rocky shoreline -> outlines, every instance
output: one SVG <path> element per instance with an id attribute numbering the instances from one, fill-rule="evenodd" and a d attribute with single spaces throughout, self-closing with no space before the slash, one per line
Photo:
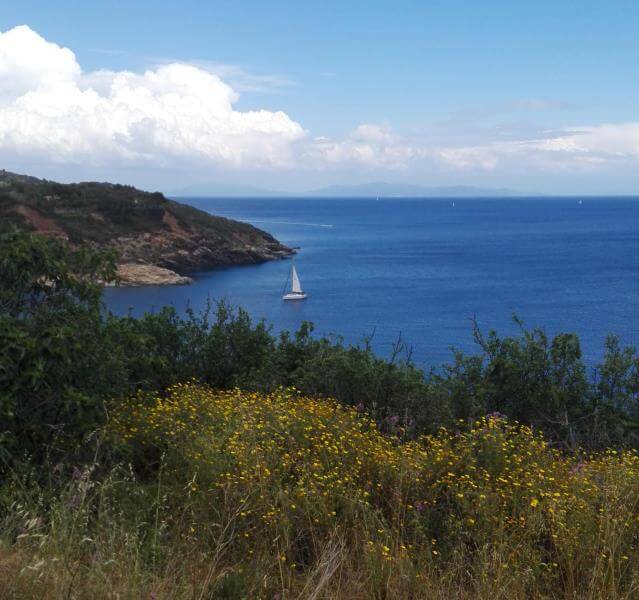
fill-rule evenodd
<path id="1" fill-rule="evenodd" d="M 240 239 L 232 246 L 202 236 L 171 232 L 146 233 L 135 237 L 118 238 L 107 245 L 116 250 L 120 258 L 118 265 L 119 284 L 125 286 L 164 285 L 183 285 L 191 283 L 193 279 L 188 275 L 194 271 L 230 266 L 250 265 L 273 260 L 278 260 L 292 256 L 296 251 L 281 244 L 267 233 L 256 229 L 263 235 L 259 245 L 253 244 L 248 240 Z"/>
<path id="2" fill-rule="evenodd" d="M 152 265 L 139 264 L 133 263 L 120 263 L 117 270 L 118 280 L 118 285 L 122 286 L 131 287 L 151 286 L 160 285 L 184 285 L 192 283 L 192 278 L 180 275 L 172 270 Z M 110 286 L 116 284 L 109 284 Z"/>

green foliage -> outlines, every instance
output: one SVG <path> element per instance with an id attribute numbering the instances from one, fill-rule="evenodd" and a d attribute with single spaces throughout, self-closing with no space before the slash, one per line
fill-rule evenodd
<path id="1" fill-rule="evenodd" d="M 98 399 L 104 389 L 116 382 L 110 372 L 111 358 L 98 341 L 102 335 L 103 323 L 100 317 L 101 288 L 99 281 L 113 279 L 115 275 L 113 256 L 99 255 L 85 248 L 74 250 L 54 240 L 12 232 L 0 236 L 0 420 L 2 424 L 0 453 L 16 452 L 39 453 L 44 447 L 55 446 L 62 435 L 77 442 L 85 432 L 99 422 L 97 414 L 102 410 Z"/>
<path id="2" fill-rule="evenodd" d="M 543 330 L 537 329 L 528 332 L 522 328 L 522 335 L 517 338 L 510 337 L 501 339 L 493 331 L 485 339 L 476 329 L 475 336 L 484 352 L 484 366 L 480 381 L 485 401 L 484 409 L 511 415 L 518 420 L 540 426 L 553 438 L 571 446 L 573 450 L 590 432 L 581 430 L 589 424 L 586 413 L 589 409 L 588 397 L 590 392 L 578 338 L 573 334 L 560 334 L 550 341 Z"/>
<path id="3" fill-rule="evenodd" d="M 221 246 L 233 246 L 241 238 L 247 245 L 260 245 L 264 243 L 278 243 L 272 236 L 255 228 L 248 224 L 216 216 L 190 206 L 165 198 L 160 192 L 150 193 L 125 185 L 91 182 L 65 184 L 12 173 L 0 169 L 0 232 L 7 231 L 14 227 L 28 230 L 34 227 L 21 212 L 25 209 L 35 211 L 37 215 L 50 221 L 74 243 L 89 242 L 106 247 L 119 237 L 140 235 L 151 232 L 166 231 L 169 227 L 164 219 L 166 211 L 173 215 L 182 229 L 202 239 L 215 241 Z"/>
<path id="4" fill-rule="evenodd" d="M 565 332 L 550 339 L 541 328 L 506 337 L 474 330 L 478 354 L 454 353 L 452 362 L 426 374 L 413 364 L 407 346 L 399 339 L 388 360 L 377 357 L 366 339 L 360 347 L 313 335 L 312 324 L 275 336 L 264 322 L 254 323 L 245 311 L 220 304 L 180 314 L 170 306 L 140 318 L 112 316 L 102 305 L 102 283 L 115 277 L 114 256 L 13 230 L 0 236 L 0 597 L 99 597 L 117 581 L 116 595 L 136 597 L 348 597 L 630 597 L 637 588 L 637 452 L 612 450 L 588 455 L 584 450 L 639 445 L 639 356 L 614 337 L 607 338 L 603 363 L 587 373 L 577 336 Z M 533 427 L 511 426 L 500 414 Z"/>
<path id="5" fill-rule="evenodd" d="M 0 236 L 0 310 L 3 315 L 25 319 L 37 316 L 53 317 L 60 311 L 70 311 L 80 306 L 92 311 L 99 310 L 101 298 L 100 280 L 106 282 L 115 280 L 115 256 L 111 254 L 99 254 L 84 246 L 74 250 L 54 239 L 33 235 L 26 235 L 14 230 Z"/>
<path id="6" fill-rule="evenodd" d="M 87 436 L 102 425 L 110 408 L 135 390 L 163 390 L 176 382 L 196 379 L 218 389 L 235 387 L 266 392 L 290 385 L 313 397 L 331 397 L 372 414 L 385 432 L 400 428 L 409 436 L 432 432 L 461 420 L 470 421 L 494 411 L 543 430 L 552 442 L 570 450 L 637 443 L 639 424 L 639 359 L 634 348 L 623 348 L 614 336 L 607 340 L 604 362 L 588 376 L 577 336 L 565 333 L 551 339 L 540 329 L 522 330 L 520 335 L 501 338 L 493 331 L 484 336 L 476 327 L 474 334 L 480 351 L 471 357 L 456 352 L 451 363 L 425 374 L 411 362 L 409 351 L 400 338 L 388 360 L 375 356 L 367 339 L 361 346 L 348 346 L 339 339 L 317 338 L 308 322 L 292 335 L 286 331 L 275 337 L 264 322 L 253 323 L 245 310 L 210 304 L 201 314 L 189 309 L 183 316 L 170 306 L 139 318 L 110 315 L 102 306 L 100 282 L 114 279 L 114 256 L 82 248 L 73 249 L 58 240 L 13 231 L 0 236 L 0 451 L 2 457 L 78 452 Z"/>

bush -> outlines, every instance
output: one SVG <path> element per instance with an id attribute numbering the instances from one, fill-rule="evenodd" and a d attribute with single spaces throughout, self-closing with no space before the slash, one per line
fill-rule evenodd
<path id="1" fill-rule="evenodd" d="M 210 304 L 199 314 L 188 308 L 183 316 L 169 306 L 140 318 L 112 316 L 103 306 L 100 282 L 114 279 L 115 257 L 84 248 L 72 249 L 57 240 L 13 232 L 0 237 L 0 457 L 9 462 L 27 453 L 37 461 L 46 453 L 70 460 L 83 460 L 84 439 L 104 424 L 107 413 L 124 397 L 138 390 L 162 390 L 191 378 L 224 390 L 235 386 L 264 393 L 292 385 L 310 396 L 333 398 L 346 405 L 365 408 L 385 432 L 400 418 L 409 436 L 432 433 L 461 419 L 470 422 L 494 410 L 542 430 L 551 442 L 573 453 L 579 447 L 598 448 L 636 444 L 639 425 L 639 360 L 633 347 L 623 348 L 614 336 L 608 339 L 603 363 L 588 378 L 577 336 L 564 333 L 550 339 L 541 329 L 523 330 L 519 336 L 500 338 L 494 331 L 485 336 L 476 328 L 474 332 L 480 353 L 469 357 L 455 352 L 452 363 L 426 374 L 412 363 L 406 346 L 399 339 L 390 359 L 377 358 L 366 341 L 360 346 L 347 346 L 339 339 L 314 338 L 312 324 L 304 323 L 296 333 L 274 336 L 264 322 L 253 323 L 245 310 Z"/>
<path id="2" fill-rule="evenodd" d="M 103 407 L 100 400 L 104 389 L 117 387 L 118 373 L 111 370 L 112 364 L 108 350 L 99 344 L 102 334 L 100 281 L 115 277 L 113 256 L 96 254 L 85 248 L 74 250 L 56 240 L 13 232 L 0 236 L 0 424 L 0 454 L 5 458 L 19 451 L 31 455 L 41 455 L 43 451 L 55 448 L 59 443 L 77 445 L 89 431 L 102 421 Z"/>

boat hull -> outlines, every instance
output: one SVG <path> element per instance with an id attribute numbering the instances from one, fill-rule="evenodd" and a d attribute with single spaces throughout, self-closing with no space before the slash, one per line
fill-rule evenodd
<path id="1" fill-rule="evenodd" d="M 295 293 L 296 292 L 291 292 L 286 294 L 281 298 L 286 301 L 293 300 L 302 300 L 307 298 L 307 294 L 303 292 Z"/>

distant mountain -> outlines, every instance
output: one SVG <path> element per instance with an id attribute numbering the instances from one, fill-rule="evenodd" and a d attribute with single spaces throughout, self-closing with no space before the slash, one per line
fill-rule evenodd
<path id="1" fill-rule="evenodd" d="M 521 193 L 514 190 L 503 188 L 483 188 L 472 186 L 441 186 L 435 187 L 406 184 L 397 184 L 382 182 L 372 182 L 367 184 L 349 185 L 334 185 L 307 192 L 304 196 L 325 197 L 447 197 L 500 197 L 521 195 Z"/>
<path id="2" fill-rule="evenodd" d="M 376 182 L 362 184 L 348 185 L 333 185 L 304 192 L 293 193 L 289 192 L 280 192 L 247 185 L 221 184 L 213 183 L 192 185 L 172 192 L 168 195 L 176 197 L 323 197 L 461 197 L 506 197 L 519 196 L 524 194 L 515 190 L 504 188 L 484 188 L 472 186 L 424 186 L 398 183 Z"/>

